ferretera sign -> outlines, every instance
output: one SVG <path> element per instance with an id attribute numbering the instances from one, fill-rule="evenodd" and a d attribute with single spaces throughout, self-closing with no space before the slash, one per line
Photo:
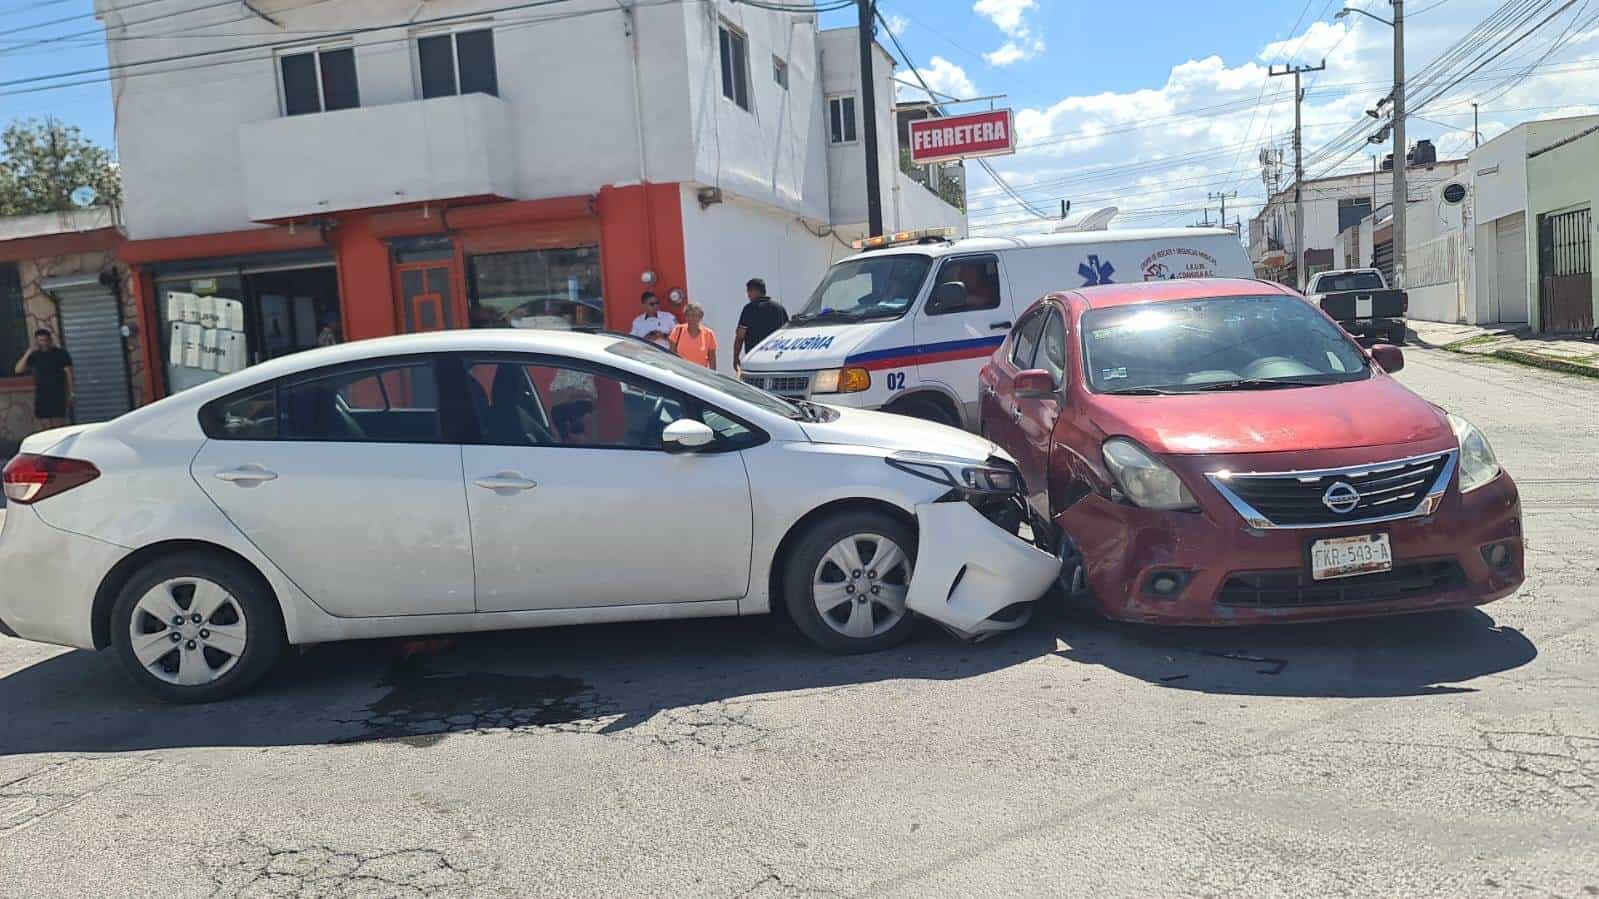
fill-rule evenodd
<path id="1" fill-rule="evenodd" d="M 909 122 L 909 137 L 913 164 L 921 165 L 953 159 L 1011 154 L 1015 148 L 1012 110 L 1002 109 L 962 115 L 923 119 Z"/>

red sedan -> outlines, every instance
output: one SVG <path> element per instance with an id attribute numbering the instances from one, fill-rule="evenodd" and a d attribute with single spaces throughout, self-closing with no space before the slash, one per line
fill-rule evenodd
<path id="1" fill-rule="evenodd" d="M 1518 492 L 1481 433 L 1472 424 L 1425 401 L 1389 375 L 1403 365 L 1402 350 L 1383 344 L 1366 351 L 1298 293 L 1264 281 L 1193 279 L 1097 287 L 1049 295 L 1024 314 L 980 374 L 982 430 L 1019 462 L 1037 535 L 1061 554 L 1067 593 L 1115 619 L 1180 624 L 1226 624 L 1342 618 L 1474 606 L 1508 596 L 1522 583 L 1524 557 Z"/>

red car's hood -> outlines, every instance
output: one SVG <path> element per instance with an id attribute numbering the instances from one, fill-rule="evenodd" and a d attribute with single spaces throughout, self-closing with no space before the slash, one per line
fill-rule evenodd
<path id="1" fill-rule="evenodd" d="M 1092 419 L 1107 436 L 1126 435 L 1154 452 L 1177 454 L 1234 454 L 1299 451 L 1421 442 L 1441 437 L 1450 431 L 1446 420 L 1432 405 L 1385 374 L 1364 381 L 1305 388 L 1230 391 L 1176 396 L 1094 396 Z"/>

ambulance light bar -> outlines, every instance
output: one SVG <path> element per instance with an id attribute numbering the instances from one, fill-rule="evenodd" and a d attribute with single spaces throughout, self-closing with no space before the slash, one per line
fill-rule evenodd
<path id="1" fill-rule="evenodd" d="M 936 241 L 949 241 L 955 236 L 955 229 L 947 227 L 896 232 L 852 241 L 852 248 L 859 251 L 881 249 L 895 246 Z"/>

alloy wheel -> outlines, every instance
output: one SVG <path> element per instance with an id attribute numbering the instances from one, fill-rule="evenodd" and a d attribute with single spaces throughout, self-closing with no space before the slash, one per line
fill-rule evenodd
<path id="1" fill-rule="evenodd" d="M 215 682 L 235 667 L 245 651 L 248 629 L 244 609 L 234 596 L 217 583 L 196 576 L 165 580 L 148 590 L 135 605 L 129 624 L 129 649 L 148 673 L 163 682 L 180 686 L 199 686 Z"/>
<path id="2" fill-rule="evenodd" d="M 863 533 L 849 536 L 835 543 L 822 557 L 813 575 L 812 597 L 822 620 L 837 633 L 853 639 L 868 639 L 882 634 L 894 627 L 906 615 L 906 599 L 911 572 L 910 560 L 893 540 L 878 534 Z"/>

